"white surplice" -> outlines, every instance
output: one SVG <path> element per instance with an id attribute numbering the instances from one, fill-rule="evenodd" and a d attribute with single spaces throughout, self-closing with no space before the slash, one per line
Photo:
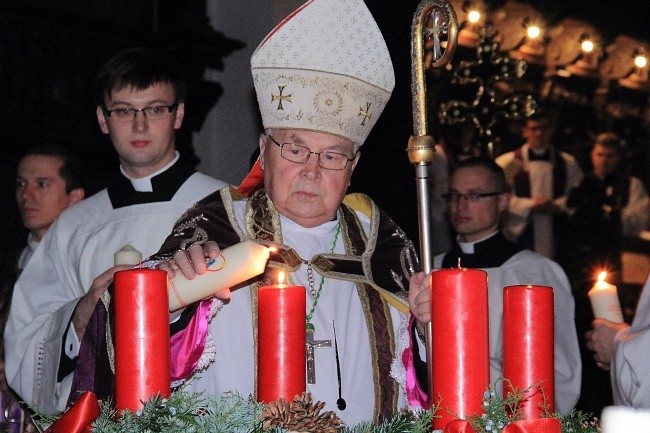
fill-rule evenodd
<path id="1" fill-rule="evenodd" d="M 375 386 L 371 357 L 372 349 L 365 317 L 356 286 L 353 282 L 325 278 L 312 321 L 315 328 L 314 340 L 331 340 L 331 347 L 314 348 L 316 384 L 307 384 L 307 390 L 315 401 L 321 401 L 326 404 L 323 411 L 334 411 L 348 426 L 373 419 Z M 234 291 L 229 302 L 222 307 L 210 323 L 209 332 L 216 346 L 215 361 L 189 381 L 188 387 L 189 391 L 205 391 L 216 396 L 234 390 L 243 395 L 253 395 L 255 387 L 255 363 L 251 289 L 245 286 Z M 288 219 L 281 217 L 283 243 L 294 248 L 303 259 L 308 260 L 317 254 L 331 251 L 338 221 L 331 221 L 317 227 L 306 230 Z M 339 410 L 336 405 L 339 395 L 335 349 L 334 327 L 335 325 L 341 376 L 341 395 L 347 404 L 346 410 Z M 307 265 L 303 264 L 297 271 L 290 274 L 291 283 L 303 286 L 309 291 L 309 282 L 307 276 Z M 244 227 L 244 202 L 234 202 L 235 213 L 240 229 Z M 394 331 L 406 317 L 395 308 L 389 307 Z M 335 253 L 345 254 L 342 232 L 336 243 Z M 368 233 L 369 221 L 364 214 L 356 212 L 364 229 Z M 318 290 L 322 277 L 314 270 L 314 289 Z M 405 396 L 400 389 L 398 408 L 405 405 Z M 312 306 L 313 298 L 307 293 L 307 314 Z"/>
<path id="2" fill-rule="evenodd" d="M 103 190 L 64 211 L 50 228 L 15 285 L 11 309 L 5 332 L 6 364 L 6 375 L 8 383 L 31 407 L 45 414 L 57 414 L 64 410 L 68 399 L 72 374 L 57 382 L 63 340 L 73 312 L 80 298 L 87 293 L 96 277 L 113 266 L 114 252 L 130 243 L 146 257 L 157 251 L 179 217 L 198 200 L 226 184 L 200 173 L 193 173 L 176 192 L 171 201 L 140 204 L 113 208 L 107 189 Z"/>

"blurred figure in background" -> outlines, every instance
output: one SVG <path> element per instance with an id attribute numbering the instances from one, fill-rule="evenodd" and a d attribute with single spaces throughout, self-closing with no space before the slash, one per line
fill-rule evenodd
<path id="1" fill-rule="evenodd" d="M 24 227 L 29 230 L 27 244 L 17 255 L 10 268 L 2 276 L 2 292 L 0 296 L 0 380 L 0 431 L 16 432 L 25 431 L 33 431 L 28 422 L 25 426 L 25 416 L 19 406 L 15 396 L 8 386 L 4 372 L 4 340 L 2 336 L 9 311 L 14 283 L 30 259 L 46 232 L 61 212 L 84 198 L 85 192 L 83 185 L 83 168 L 79 159 L 68 149 L 52 145 L 42 145 L 31 149 L 18 163 L 15 194 L 17 204 Z"/>
<path id="2" fill-rule="evenodd" d="M 83 185 L 83 170 L 81 162 L 73 153 L 64 148 L 51 145 L 45 145 L 34 148 L 23 157 L 19 163 L 16 182 L 16 199 L 23 224 L 29 231 L 27 246 L 22 251 L 17 264 L 19 270 L 23 269 L 48 229 L 61 212 L 70 206 L 82 200 L 86 194 Z"/>
<path id="3" fill-rule="evenodd" d="M 623 168 L 624 148 L 622 140 L 615 134 L 608 132 L 596 136 L 590 152 L 592 171 L 588 173 L 579 185 L 570 191 L 566 204 L 573 212 L 568 224 L 559 259 L 572 282 L 576 304 L 576 325 L 580 338 L 591 328 L 594 318 L 587 294 L 598 272 L 604 270 L 608 272 L 608 281 L 619 286 L 619 294 L 631 293 L 622 280 L 622 249 L 624 236 L 637 236 L 648 224 L 648 195 L 642 181 L 625 173 Z M 601 369 L 603 365 L 597 365 L 589 348 L 593 348 L 593 342 L 582 341 L 583 379 L 581 395 L 577 408 L 597 414 L 605 407 L 613 403 L 609 373 Z M 599 323 L 596 328 L 599 334 L 604 332 L 606 325 Z M 631 309 L 636 305 L 636 295 L 630 304 Z M 627 328 L 627 324 L 616 324 Z"/>
<path id="4" fill-rule="evenodd" d="M 624 154 L 623 141 L 614 133 L 606 132 L 597 136 L 590 154 L 593 171 L 588 174 L 577 187 L 571 190 L 566 205 L 574 211 L 571 220 L 569 238 L 565 247 L 567 270 L 573 278 L 579 281 L 592 276 L 595 267 L 620 272 L 623 237 L 634 237 L 647 228 L 649 219 L 648 194 L 641 180 L 624 172 L 622 165 Z"/>
<path id="5" fill-rule="evenodd" d="M 564 152 L 554 149 L 552 142 L 553 129 L 548 112 L 540 110 L 527 119 L 522 131 L 522 136 L 526 141 L 520 148 L 502 155 L 495 160 L 505 171 L 508 182 L 512 188 L 512 196 L 503 230 L 505 235 L 522 245 L 550 258 L 555 258 L 556 248 L 556 240 L 569 212 L 566 203 L 568 192 L 581 181 L 583 173 L 574 157 Z"/>

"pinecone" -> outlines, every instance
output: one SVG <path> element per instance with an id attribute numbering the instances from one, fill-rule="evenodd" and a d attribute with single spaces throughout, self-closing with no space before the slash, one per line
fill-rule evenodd
<path id="1" fill-rule="evenodd" d="M 338 433 L 342 425 L 342 421 L 334 412 L 330 411 L 321 414 L 319 413 L 326 404 L 322 402 L 312 403 L 312 399 L 310 393 L 305 392 L 300 396 L 296 396 L 292 402 L 288 403 L 283 399 L 269 403 L 265 406 L 261 416 L 264 430 L 275 428 L 283 428 L 291 431 L 300 432 Z"/>

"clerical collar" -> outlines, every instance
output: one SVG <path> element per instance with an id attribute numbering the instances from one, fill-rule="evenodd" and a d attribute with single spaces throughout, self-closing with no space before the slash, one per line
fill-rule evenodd
<path id="1" fill-rule="evenodd" d="M 107 189 L 110 200 L 114 209 L 139 204 L 158 202 L 170 201 L 183 184 L 196 171 L 182 158 L 173 161 L 166 169 L 162 169 L 159 173 L 149 176 L 149 181 L 152 187 L 152 191 L 136 191 L 133 183 L 130 179 L 123 175 L 118 176 Z"/>
<path id="2" fill-rule="evenodd" d="M 457 235 L 457 242 L 460 247 L 461 251 L 465 254 L 474 254 L 475 252 L 475 246 L 476 244 L 484 241 L 494 236 L 498 231 L 496 231 L 478 240 L 469 242 L 462 242 L 458 239 L 459 235 L 458 237 Z"/>
<path id="3" fill-rule="evenodd" d="M 552 158 L 552 153 L 551 149 L 537 149 L 529 148 L 529 160 L 532 161 L 550 161 Z"/>
<path id="4" fill-rule="evenodd" d="M 461 244 L 457 241 L 452 249 L 443 257 L 442 264 L 442 268 L 457 267 L 459 258 L 462 267 L 471 268 L 486 268 L 499 267 L 515 254 L 522 250 L 521 246 L 511 241 L 507 240 L 501 232 L 497 232 L 485 238 L 475 242 L 462 244 L 469 245 L 474 249 L 472 253 L 466 252 L 462 249 Z"/>
<path id="5" fill-rule="evenodd" d="M 179 152 L 175 150 L 175 156 L 173 160 L 169 163 L 160 169 L 153 173 L 147 176 L 140 178 L 135 178 L 130 176 L 126 173 L 120 164 L 120 170 L 123 176 L 125 176 L 132 184 L 135 191 L 140 192 L 153 192 L 153 187 L 151 179 L 159 174 L 164 172 L 177 162 L 180 156 Z"/>

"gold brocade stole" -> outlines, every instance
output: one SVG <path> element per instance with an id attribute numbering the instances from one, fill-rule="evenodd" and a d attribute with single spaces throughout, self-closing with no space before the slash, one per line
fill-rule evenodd
<path id="1" fill-rule="evenodd" d="M 390 376 L 391 364 L 394 357 L 395 339 L 389 306 L 379 292 L 368 284 L 359 281 L 358 276 L 345 279 L 337 272 L 337 279 L 348 280 L 355 283 L 366 321 L 370 342 L 375 392 L 374 422 L 378 422 L 396 413 L 398 396 L 398 383 Z M 246 228 L 249 237 L 265 243 L 272 243 L 283 246 L 279 215 L 264 191 L 258 191 L 250 197 L 247 203 L 245 216 Z M 338 215 L 341 226 L 341 232 L 347 255 L 360 256 L 365 251 L 366 236 L 356 215 L 347 205 L 341 205 Z M 257 355 L 257 289 L 264 283 L 260 281 L 251 286 L 253 317 L 254 350 Z M 255 356 L 255 397 L 257 393 L 257 356 Z M 266 277 L 271 269 L 267 265 Z"/>

